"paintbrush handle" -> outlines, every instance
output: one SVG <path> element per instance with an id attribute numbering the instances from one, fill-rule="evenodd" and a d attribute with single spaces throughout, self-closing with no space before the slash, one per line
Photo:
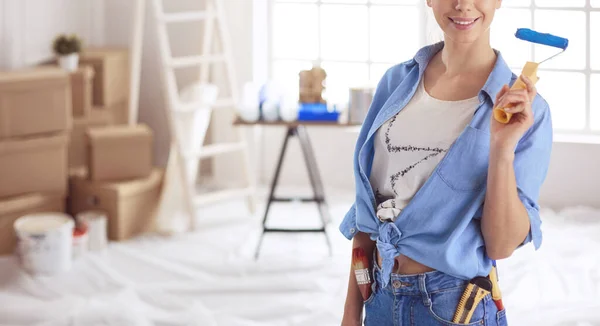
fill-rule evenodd
<path id="1" fill-rule="evenodd" d="M 371 271 L 368 257 L 367 257 L 362 248 L 358 247 L 353 249 L 352 258 L 352 269 L 355 274 L 356 281 L 364 302 L 370 297 L 372 291 L 371 286 L 373 282 L 371 275 Z"/>
<path id="2" fill-rule="evenodd" d="M 535 84 L 537 83 L 538 79 L 537 72 L 539 64 L 534 62 L 527 62 L 524 67 L 521 74 L 527 77 Z M 494 118 L 499 122 L 505 124 L 509 122 L 512 116 L 512 114 L 504 111 L 505 108 L 495 107 L 493 111 Z M 526 89 L 526 85 L 519 76 L 516 82 L 512 85 L 511 90 L 520 89 Z"/>

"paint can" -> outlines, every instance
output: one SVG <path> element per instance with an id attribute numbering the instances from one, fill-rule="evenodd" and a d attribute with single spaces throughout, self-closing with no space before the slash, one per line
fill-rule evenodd
<path id="1" fill-rule="evenodd" d="M 60 213 L 37 213 L 20 217 L 14 223 L 14 227 L 18 240 L 18 252 L 19 258 L 24 269 L 29 273 L 50 275 L 70 270 L 72 263 L 72 251 L 74 220 L 68 215 Z"/>
<path id="2" fill-rule="evenodd" d="M 88 233 L 86 227 L 76 227 L 73 232 L 73 257 L 74 259 L 78 258 L 82 256 L 88 252 L 89 242 L 89 238 Z"/>
<path id="3" fill-rule="evenodd" d="M 82 212 L 76 215 L 76 220 L 87 229 L 88 241 L 88 246 L 90 251 L 103 251 L 107 246 L 107 225 L 108 217 L 106 212 L 94 210 Z"/>
<path id="4" fill-rule="evenodd" d="M 374 94 L 374 89 L 370 87 L 359 87 L 350 89 L 348 111 L 349 118 L 349 122 L 353 124 L 362 124 L 366 116 L 372 102 Z"/>

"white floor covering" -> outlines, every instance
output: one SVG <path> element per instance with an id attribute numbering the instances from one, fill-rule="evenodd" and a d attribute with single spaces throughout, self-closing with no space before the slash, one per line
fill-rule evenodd
<path id="1" fill-rule="evenodd" d="M 254 217 L 248 215 L 242 202 L 209 208 L 202 211 L 199 231 L 172 238 L 146 236 L 122 243 L 112 243 L 105 254 L 88 254 L 76 261 L 70 272 L 51 277 L 32 277 L 20 270 L 15 259 L 11 257 L 0 258 L 0 325 L 88 326 L 103 325 L 185 325 L 220 326 L 315 325 L 319 326 L 340 325 L 349 267 L 350 243 L 338 233 L 336 220 L 328 227 L 335 254 L 328 256 L 323 234 L 267 234 L 258 261 L 254 261 L 253 256 L 259 233 L 261 213 Z M 543 212 L 544 244 L 538 252 L 534 252 L 531 245 L 521 249 L 506 261 L 500 262 L 501 282 L 510 325 L 568 325 L 579 326 L 600 325 L 600 212 L 581 208 L 574 208 L 557 213 L 549 210 Z M 309 204 L 276 204 L 269 215 L 273 226 L 319 226 L 316 208 Z M 350 203 L 343 199 L 331 199 L 331 214 L 337 219 L 342 217 Z"/>

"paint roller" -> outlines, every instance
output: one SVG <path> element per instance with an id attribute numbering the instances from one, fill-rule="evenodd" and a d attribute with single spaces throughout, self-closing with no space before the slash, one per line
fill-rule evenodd
<path id="1" fill-rule="evenodd" d="M 564 52 L 568 46 L 568 39 L 545 33 L 541 33 L 527 28 L 519 28 L 515 34 L 516 38 L 526 41 L 562 49 L 559 53 L 555 54 L 544 60 L 538 63 L 528 61 L 525 65 L 522 71 L 522 75 L 527 76 L 534 84 L 538 82 L 537 71 L 540 64 L 551 59 Z M 503 108 L 496 107 L 493 111 L 494 118 L 499 122 L 506 124 L 510 121 L 512 114 L 505 112 Z M 526 89 L 526 85 L 519 77 L 510 89 Z"/>

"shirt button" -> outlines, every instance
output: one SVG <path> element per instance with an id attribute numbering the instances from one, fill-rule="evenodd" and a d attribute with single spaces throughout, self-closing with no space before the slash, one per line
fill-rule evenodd
<path id="1" fill-rule="evenodd" d="M 355 228 L 351 228 L 350 231 L 350 233 L 355 233 L 356 231 L 356 229 Z"/>
<path id="2" fill-rule="evenodd" d="M 402 285 L 400 281 L 396 280 L 392 282 L 392 286 L 397 289 L 401 287 Z"/>

